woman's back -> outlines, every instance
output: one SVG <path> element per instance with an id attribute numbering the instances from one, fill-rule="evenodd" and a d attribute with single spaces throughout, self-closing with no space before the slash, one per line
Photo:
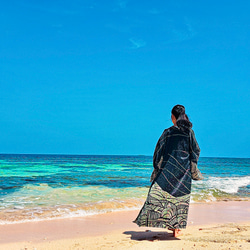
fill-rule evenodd
<path id="1" fill-rule="evenodd" d="M 191 188 L 191 184 L 193 176 L 192 169 L 197 169 L 197 164 L 200 152 L 200 149 L 194 135 L 192 128 L 192 124 L 189 120 L 185 112 L 185 107 L 181 105 L 177 105 L 173 107 L 171 114 L 171 118 L 174 125 L 163 132 L 157 143 L 154 154 L 153 161 L 154 170 L 151 176 L 152 183 L 145 203 L 138 216 L 134 222 L 141 226 L 160 227 L 172 229 L 175 237 L 178 233 L 180 228 L 185 228 L 187 224 L 187 217 L 189 205 Z M 200 176 L 195 175 L 196 180 L 200 180 Z"/>
<path id="2" fill-rule="evenodd" d="M 167 192 L 175 197 L 183 196 L 190 193 L 191 187 L 191 178 L 189 153 L 190 151 L 190 136 L 191 130 L 189 134 L 179 129 L 178 127 L 173 126 L 168 129 L 164 131 L 158 142 L 156 149 L 154 158 L 154 162 L 160 170 L 157 176 L 154 181 L 165 191 L 169 191 Z"/>

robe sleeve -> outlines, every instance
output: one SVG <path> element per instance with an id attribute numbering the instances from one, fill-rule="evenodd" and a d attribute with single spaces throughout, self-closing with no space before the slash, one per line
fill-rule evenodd
<path id="1" fill-rule="evenodd" d="M 152 182 L 155 178 L 160 170 L 163 159 L 163 152 L 165 144 L 165 138 L 166 140 L 165 134 L 166 136 L 166 131 L 165 129 L 158 141 L 156 145 L 153 157 L 153 165 L 154 169 L 151 175 L 150 181 Z"/>
<path id="2" fill-rule="evenodd" d="M 201 180 L 203 179 L 202 175 L 197 166 L 200 153 L 200 148 L 196 140 L 195 135 L 193 130 L 191 130 L 190 137 L 190 159 L 191 171 L 191 175 L 193 180 Z"/>

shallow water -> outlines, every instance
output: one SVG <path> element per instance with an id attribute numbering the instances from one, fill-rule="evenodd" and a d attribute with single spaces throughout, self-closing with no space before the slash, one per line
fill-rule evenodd
<path id="1" fill-rule="evenodd" d="M 66 217 L 83 216 L 117 210 L 125 210 L 139 208 L 145 199 L 150 185 L 149 179 L 152 171 L 152 157 L 146 156 L 81 156 L 59 155 L 0 155 L 0 223 L 2 224 L 19 222 L 29 220 L 39 220 Z M 203 181 L 193 181 L 191 197 L 191 202 L 206 202 L 220 200 L 233 200 L 248 199 L 250 196 L 250 159 L 216 158 L 200 158 L 199 167 L 205 178 Z"/>

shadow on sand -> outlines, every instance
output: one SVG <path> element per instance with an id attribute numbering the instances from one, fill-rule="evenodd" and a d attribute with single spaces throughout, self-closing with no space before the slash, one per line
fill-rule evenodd
<path id="1" fill-rule="evenodd" d="M 162 241 L 179 240 L 181 240 L 180 239 L 173 237 L 173 233 L 163 232 L 159 232 L 147 230 L 145 231 L 126 231 L 122 234 L 131 235 L 131 240 L 144 241 L 142 240 L 152 241 L 157 240 Z"/>

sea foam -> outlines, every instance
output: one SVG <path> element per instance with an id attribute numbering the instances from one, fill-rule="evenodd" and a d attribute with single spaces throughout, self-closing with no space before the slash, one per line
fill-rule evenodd
<path id="1" fill-rule="evenodd" d="M 236 194 L 239 190 L 240 187 L 245 187 L 249 185 L 250 185 L 250 176 L 244 176 L 242 177 L 209 177 L 208 180 L 203 181 L 203 184 L 208 188 L 210 189 L 215 188 L 223 192 L 231 194 Z"/>

